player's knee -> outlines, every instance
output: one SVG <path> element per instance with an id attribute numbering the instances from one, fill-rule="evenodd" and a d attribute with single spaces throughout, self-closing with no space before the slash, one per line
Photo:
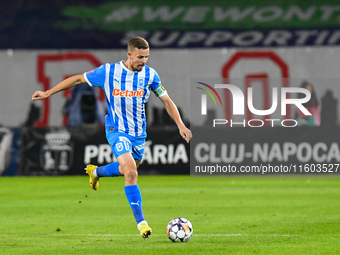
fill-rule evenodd
<path id="1" fill-rule="evenodd" d="M 126 180 L 132 180 L 132 181 L 137 179 L 138 175 L 136 166 L 133 161 L 131 162 L 121 163 L 120 166 L 124 174 Z"/>
<path id="2" fill-rule="evenodd" d="M 132 170 L 128 170 L 124 172 L 125 180 L 128 183 L 135 183 L 137 182 L 138 174 L 137 170 L 135 169 L 130 169 Z"/>

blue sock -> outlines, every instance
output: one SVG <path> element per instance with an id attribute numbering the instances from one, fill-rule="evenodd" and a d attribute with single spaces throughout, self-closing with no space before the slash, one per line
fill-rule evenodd
<path id="1" fill-rule="evenodd" d="M 121 174 L 119 172 L 119 162 L 117 161 L 110 164 L 103 166 L 98 167 L 96 170 L 97 176 L 100 177 L 112 177 L 121 176 Z"/>
<path id="2" fill-rule="evenodd" d="M 142 199 L 140 191 L 138 186 L 137 184 L 135 185 L 125 186 L 125 192 L 129 203 L 133 212 L 135 219 L 137 223 L 138 224 L 143 221 L 145 220 L 143 215 L 142 206 Z"/>

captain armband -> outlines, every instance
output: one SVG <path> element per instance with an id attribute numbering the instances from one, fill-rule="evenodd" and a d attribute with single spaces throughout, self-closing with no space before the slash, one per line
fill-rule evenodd
<path id="1" fill-rule="evenodd" d="M 167 92 L 163 86 L 161 85 L 158 87 L 154 90 L 153 89 L 153 93 L 154 93 L 156 97 L 159 97 L 167 94 Z"/>

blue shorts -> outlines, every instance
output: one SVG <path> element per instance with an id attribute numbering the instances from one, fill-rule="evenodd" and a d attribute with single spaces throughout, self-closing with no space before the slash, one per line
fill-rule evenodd
<path id="1" fill-rule="evenodd" d="M 106 136 L 107 140 L 111 146 L 112 148 L 113 153 L 116 158 L 121 155 L 125 153 L 131 153 L 134 159 L 141 161 L 143 157 L 145 145 L 145 138 L 137 138 L 132 136 L 125 133 L 112 131 L 113 128 L 106 125 Z"/>

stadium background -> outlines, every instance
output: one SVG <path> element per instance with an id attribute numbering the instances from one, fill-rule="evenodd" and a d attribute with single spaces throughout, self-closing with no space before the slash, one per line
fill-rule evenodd
<path id="1" fill-rule="evenodd" d="M 233 128 L 231 142 L 238 144 L 246 143 L 250 146 L 260 141 L 266 141 L 271 148 L 276 144 L 282 146 L 288 136 L 290 142 L 316 154 L 307 162 L 324 163 L 340 163 L 338 129 L 340 88 L 338 84 L 340 74 L 338 70 L 340 49 L 339 4 L 335 1 L 261 1 L 255 4 L 249 0 L 233 2 L 221 1 L 185 1 L 95 1 L 79 0 L 71 2 L 60 0 L 49 3 L 45 2 L 16 1 L 9 3 L 1 3 L 0 74 L 1 78 L 0 109 L 1 123 L 0 175 L 83 175 L 83 166 L 88 163 L 105 164 L 114 160 L 109 147 L 106 142 L 102 125 L 67 126 L 63 109 L 70 94 L 60 93 L 43 102 L 32 103 L 30 99 L 34 91 L 49 88 L 71 75 L 91 70 L 103 63 L 119 61 L 126 58 L 126 42 L 132 35 L 144 36 L 150 43 L 151 53 L 148 65 L 155 67 L 161 77 L 163 84 L 181 111 L 184 121 L 192 126 L 201 125 L 195 116 L 190 116 L 190 86 L 192 78 L 218 78 L 222 82 L 224 78 L 237 79 L 260 74 L 279 81 L 289 79 L 291 87 L 299 87 L 304 80 L 314 84 L 317 97 L 321 105 L 321 127 L 300 127 L 295 133 L 276 126 L 271 129 L 269 139 L 267 132 L 259 132 L 252 129 Z M 148 140 L 145 158 L 140 170 L 140 174 L 189 174 L 189 147 L 179 136 L 176 128 L 166 115 L 159 100 L 152 96 L 147 106 L 148 128 Z M 264 97 L 264 81 L 251 84 L 259 91 L 254 101 L 259 102 L 259 108 L 263 107 Z M 291 163 L 306 163 L 306 158 L 290 154 Z M 224 117 L 228 108 L 216 108 L 212 105 L 209 109 Z M 279 164 L 286 161 L 277 156 L 261 161 Z M 244 159 L 243 164 L 251 165 L 255 163 L 252 159 Z M 96 90 L 98 101 L 104 102 L 103 95 Z M 291 109 L 291 117 L 294 118 L 295 109 Z"/>
<path id="2" fill-rule="evenodd" d="M 339 141 L 339 105 L 340 1 L 332 0 L 265 0 L 213 1 L 191 0 L 186 1 L 88 0 L 67 0 L 44 1 L 14 0 L 0 2 L 0 205 L 0 254 L 203 254 L 340 254 L 339 235 L 340 187 L 337 173 L 297 175 L 223 175 L 229 178 L 193 178 L 188 166 L 196 163 L 192 153 L 198 148 L 210 148 L 200 151 L 200 165 L 216 164 L 220 147 L 227 145 L 230 152 L 227 157 L 228 163 L 235 166 L 282 165 L 310 166 L 318 164 L 329 168 L 340 163 Z M 194 136 L 189 145 L 184 143 L 172 121 L 167 116 L 160 101 L 152 95 L 147 107 L 148 135 L 144 160 L 139 171 L 138 183 L 143 196 L 143 212 L 153 231 L 150 239 L 142 241 L 124 194 L 124 178 L 102 178 L 97 192 L 88 186 L 88 176 L 84 174 L 84 165 L 90 163 L 102 165 L 114 160 L 101 123 L 70 126 L 69 122 L 96 116 L 85 114 L 101 108 L 103 95 L 100 91 L 89 91 L 80 85 L 77 97 L 71 97 L 70 91 L 57 94 L 45 101 L 32 103 L 31 98 L 34 91 L 49 88 L 68 76 L 90 70 L 106 62 L 115 62 L 126 58 L 126 42 L 132 35 L 141 35 L 149 41 L 152 50 L 148 64 L 157 70 L 165 87 L 181 111 L 184 120 L 193 131 Z M 224 105 L 215 104 L 208 98 L 208 118 L 202 116 L 197 106 L 203 93 L 196 82 L 204 82 L 211 85 L 228 81 L 244 91 L 247 86 L 254 87 L 254 108 L 265 109 L 271 101 L 269 89 L 282 86 L 299 87 L 306 81 L 314 85 L 321 108 L 321 125 L 290 128 L 264 126 L 260 128 L 224 127 L 211 131 L 211 118 L 228 118 L 231 110 L 228 95 L 218 90 Z M 185 217 L 193 223 L 194 234 L 189 242 L 180 244 L 169 242 L 165 230 L 168 222 L 175 217 Z M 295 118 L 297 111 L 292 107 L 286 117 L 274 113 L 269 117 L 281 120 L 287 117 Z M 246 113 L 245 119 L 263 118 Z"/>

